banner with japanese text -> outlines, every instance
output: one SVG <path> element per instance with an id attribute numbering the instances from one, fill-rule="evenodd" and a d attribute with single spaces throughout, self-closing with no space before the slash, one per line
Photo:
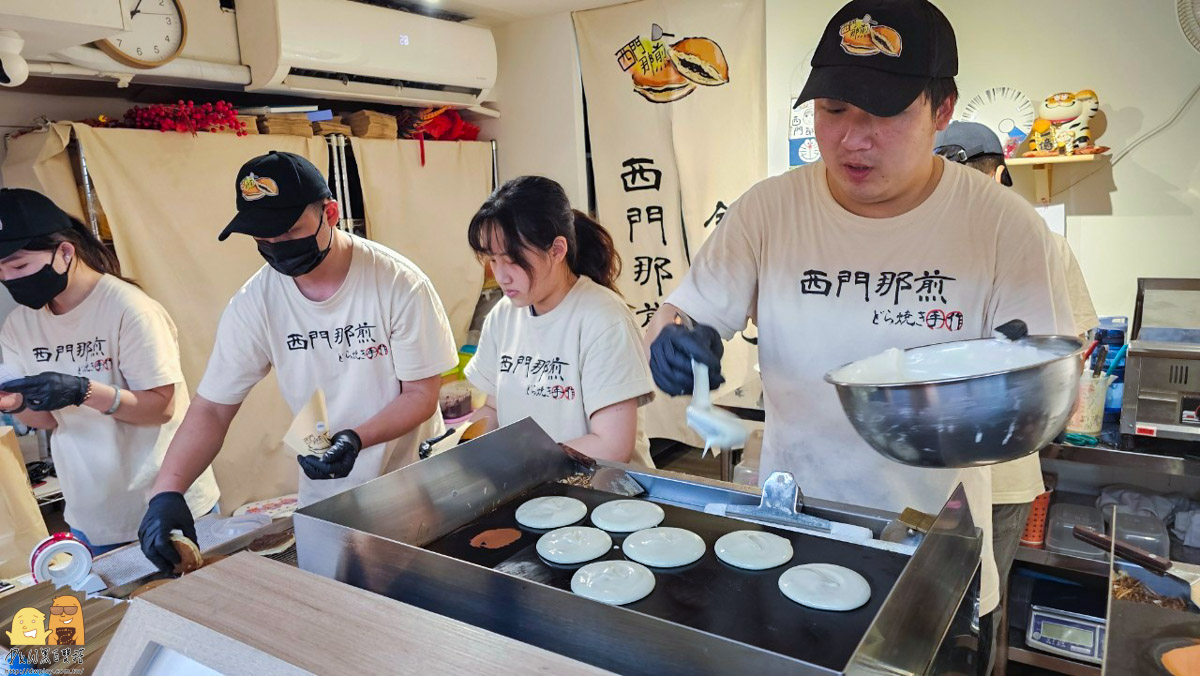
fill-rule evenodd
<path id="1" fill-rule="evenodd" d="M 617 285 L 644 328 L 685 274 L 692 258 L 735 199 L 765 175 L 764 0 L 642 0 L 621 5 L 573 13 L 585 92 L 598 219 L 612 234 L 625 264 Z M 660 394 L 647 414 L 647 434 L 696 443 L 684 422 L 685 398 L 673 399 Z M 728 343 L 723 368 L 730 387 L 743 383 L 754 362 L 747 343 L 739 338 Z"/>

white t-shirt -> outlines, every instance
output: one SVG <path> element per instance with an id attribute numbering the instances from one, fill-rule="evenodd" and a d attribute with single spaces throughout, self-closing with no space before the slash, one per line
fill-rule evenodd
<path id="1" fill-rule="evenodd" d="M 150 491 L 169 445 L 188 408 L 189 396 L 181 369 L 176 327 L 164 308 L 137 287 L 105 274 L 85 299 L 70 311 L 57 316 L 47 308 L 36 310 L 21 306 L 11 311 L 0 333 L 5 362 L 28 376 L 50 371 L 86 377 L 95 382 L 136 391 L 175 384 L 173 419 L 163 425 L 133 425 L 85 406 L 64 408 L 52 413 L 57 425 L 51 437 L 52 454 L 65 500 L 65 518 L 70 526 L 81 531 L 97 546 L 134 541 L 146 510 Z M 220 495 L 210 468 L 186 491 L 185 498 L 195 518 L 212 510 Z"/>
<path id="2" fill-rule="evenodd" d="M 566 442 L 590 433 L 590 416 L 605 407 L 631 399 L 638 399 L 638 431 L 631 463 L 653 468 L 641 407 L 653 398 L 654 386 L 633 314 L 620 296 L 582 275 L 557 307 L 542 316 L 534 316 L 529 308 L 515 308 L 507 297 L 499 301 L 485 319 L 476 355 L 465 368 L 468 379 L 477 387 L 496 399 L 499 425 L 505 426 L 531 416 L 556 442 Z"/>
<path id="3" fill-rule="evenodd" d="M 1088 287 L 1080 266 L 1066 238 L 1056 233 L 1051 234 L 1063 265 L 1075 329 L 1074 335 L 1086 335 L 1090 330 L 1099 327 L 1099 319 L 1090 295 Z"/>
<path id="4" fill-rule="evenodd" d="M 239 404 L 273 366 L 283 396 L 294 413 L 300 412 L 318 386 L 324 390 L 331 433 L 363 424 L 401 394 L 401 381 L 415 381 L 441 374 L 458 364 L 453 337 L 441 302 L 428 277 L 413 263 L 382 245 L 352 235 L 351 265 L 343 285 L 328 299 L 317 303 L 304 297 L 293 279 L 265 265 L 234 295 L 222 316 L 209 364 L 196 393 L 219 404 Z M 309 480 L 298 467 L 301 504 L 311 504 L 416 461 L 419 443 L 445 430 L 439 411 L 404 437 L 363 449 L 346 479 Z"/>
<path id="5" fill-rule="evenodd" d="M 1049 232 L 1061 269 L 1061 275 L 1055 282 L 1057 289 L 1064 290 L 1069 301 L 1071 322 L 1068 326 L 1059 326 L 1059 332 L 1065 335 L 1083 335 L 1099 324 L 1081 269 L 1066 239 L 1057 233 Z M 1045 490 L 1041 474 L 1040 458 L 1037 453 L 1018 460 L 992 466 L 993 504 L 1024 504 L 1032 501 Z"/>
<path id="6" fill-rule="evenodd" d="M 793 472 L 806 495 L 894 511 L 909 507 L 936 514 L 959 481 L 966 485 L 975 523 L 985 528 L 981 612 L 988 612 L 998 601 L 990 532 L 991 478 L 987 468 L 937 469 L 911 467 L 890 461 L 870 448 L 851 427 L 833 387 L 822 380 L 828 369 L 895 347 L 905 348 L 940 342 L 990 336 L 993 327 L 1017 317 L 1027 322 L 1031 333 L 1059 333 L 1056 307 L 1065 312 L 1067 303 L 1056 302 L 1051 284 L 1057 264 L 1044 222 L 1025 201 L 978 171 L 949 163 L 931 197 L 907 213 L 894 218 L 874 219 L 850 214 L 832 199 L 823 163 L 815 163 L 760 182 L 735 202 L 698 254 L 687 277 L 668 300 L 701 323 L 715 327 L 727 340 L 753 317 L 757 326 L 767 422 L 759 476 L 764 478 L 777 469 Z"/>

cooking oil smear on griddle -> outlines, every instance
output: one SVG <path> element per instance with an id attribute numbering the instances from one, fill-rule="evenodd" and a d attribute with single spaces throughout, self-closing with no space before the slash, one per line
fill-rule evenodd
<path id="1" fill-rule="evenodd" d="M 522 534 L 519 530 L 511 528 L 499 528 L 484 531 L 473 537 L 470 541 L 471 547 L 490 549 L 498 549 L 506 547 L 521 538 Z"/>

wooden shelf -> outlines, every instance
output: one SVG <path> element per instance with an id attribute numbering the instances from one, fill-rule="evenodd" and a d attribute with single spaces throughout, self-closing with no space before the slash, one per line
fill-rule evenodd
<path id="1" fill-rule="evenodd" d="M 1102 156 L 1103 152 L 1098 154 L 1067 155 L 1036 157 L 1023 157 L 1006 159 L 1005 163 L 1009 166 L 1043 165 L 1093 161 L 1098 157 Z"/>
<path id="2" fill-rule="evenodd" d="M 1034 173 L 1034 189 L 1036 202 L 1043 205 L 1049 205 L 1051 196 L 1052 174 L 1053 165 L 1082 162 L 1092 162 L 1105 153 L 1095 154 L 1067 155 L 1036 157 L 1023 157 L 1006 159 L 1006 165 L 1010 167 L 1031 166 Z"/>

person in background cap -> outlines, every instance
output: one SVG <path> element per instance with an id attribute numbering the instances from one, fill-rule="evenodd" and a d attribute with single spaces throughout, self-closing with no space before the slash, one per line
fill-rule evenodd
<path id="1" fill-rule="evenodd" d="M 1001 599 L 1007 594 L 1009 575 L 1033 501 L 1036 496 L 1023 479 L 1031 467 L 1041 467 L 1036 455 L 1025 459 L 992 466 L 992 542 L 996 561 Z M 955 120 L 935 137 L 934 153 L 947 159 L 973 168 L 991 177 L 996 182 L 1004 186 L 1012 186 L 999 137 L 989 128 L 979 123 Z M 1053 282 L 1065 289 L 1070 302 L 1075 333 L 1083 337 L 1099 324 L 1082 272 L 1064 236 L 1047 231 L 1052 239 L 1060 262 L 1060 273 Z M 992 612 L 981 625 L 981 637 L 989 641 L 994 650 L 1000 628 L 1001 612 Z"/>
<path id="2" fill-rule="evenodd" d="M 964 121 L 952 121 L 948 127 L 936 136 L 934 152 L 952 161 L 967 165 L 992 177 L 995 181 L 1009 188 L 1013 184 L 998 137 L 991 129 L 979 123 Z M 1064 280 L 1069 298 L 1075 329 L 1074 333 L 1082 339 L 1093 329 L 1099 326 L 1099 319 L 1080 266 L 1066 238 L 1056 232 L 1049 231 L 1063 267 Z"/>
<path id="3" fill-rule="evenodd" d="M 286 152 L 274 152 L 248 161 L 238 173 L 235 185 L 237 213 L 218 239 L 237 233 L 252 237 L 266 264 L 236 293 L 221 318 L 209 364 L 191 408 L 167 454 L 139 533 L 143 553 L 161 569 L 170 570 L 179 559 L 168 539 L 173 528 L 195 534 L 191 515 L 182 506 L 180 494 L 209 466 L 221 448 L 230 424 L 252 387 L 273 368 L 283 396 L 295 414 L 305 406 L 318 388 L 324 392 L 333 444 L 322 456 L 300 455 L 299 501 L 303 506 L 353 487 L 417 460 L 418 443 L 445 431 L 438 407 L 441 374 L 459 363 L 452 334 L 441 302 L 430 281 L 414 264 L 386 247 L 337 229 L 341 211 L 320 171 L 305 158 Z"/>
<path id="4" fill-rule="evenodd" d="M 990 472 L 987 468 L 933 469 L 896 464 L 871 449 L 850 424 L 824 374 L 843 364 L 894 348 L 992 336 L 993 327 L 1020 318 L 1032 333 L 1061 334 L 1070 321 L 1051 281 L 1056 257 L 1042 221 L 1028 203 L 976 172 L 933 155 L 934 135 L 948 124 L 956 102 L 957 49 L 953 29 L 941 11 L 925 0 L 854 0 L 841 7 L 818 38 L 810 75 L 796 103 L 813 100 L 820 161 L 760 182 L 735 202 L 695 257 L 690 272 L 657 313 L 647 333 L 652 373 L 658 386 L 671 396 L 692 392 L 692 358 L 709 366 L 711 388 L 720 384 L 721 343 L 755 320 L 767 421 L 759 474 L 762 479 L 779 470 L 793 472 L 807 495 L 897 512 L 909 507 L 936 514 L 959 483 L 964 483 L 976 522 L 985 528 L 980 611 L 995 609 L 999 595 L 990 539 Z M 1041 478 L 1035 463 L 1025 482 L 1040 492 Z M 675 322 L 682 313 L 696 322 L 693 330 Z"/>
<path id="5" fill-rule="evenodd" d="M 162 306 L 122 276 L 116 257 L 83 225 L 37 191 L 0 188 L 0 277 L 17 306 L 5 319 L 0 336 L 6 370 L 30 375 L 0 383 L 0 409 L 31 427 L 53 432 L 54 462 L 65 500 L 65 518 L 73 534 L 97 555 L 135 540 L 138 526 L 163 455 L 188 409 L 189 395 L 182 372 L 175 324 Z M 220 497 L 212 471 L 204 471 L 182 499 L 182 509 L 197 517 L 212 510 Z"/>

